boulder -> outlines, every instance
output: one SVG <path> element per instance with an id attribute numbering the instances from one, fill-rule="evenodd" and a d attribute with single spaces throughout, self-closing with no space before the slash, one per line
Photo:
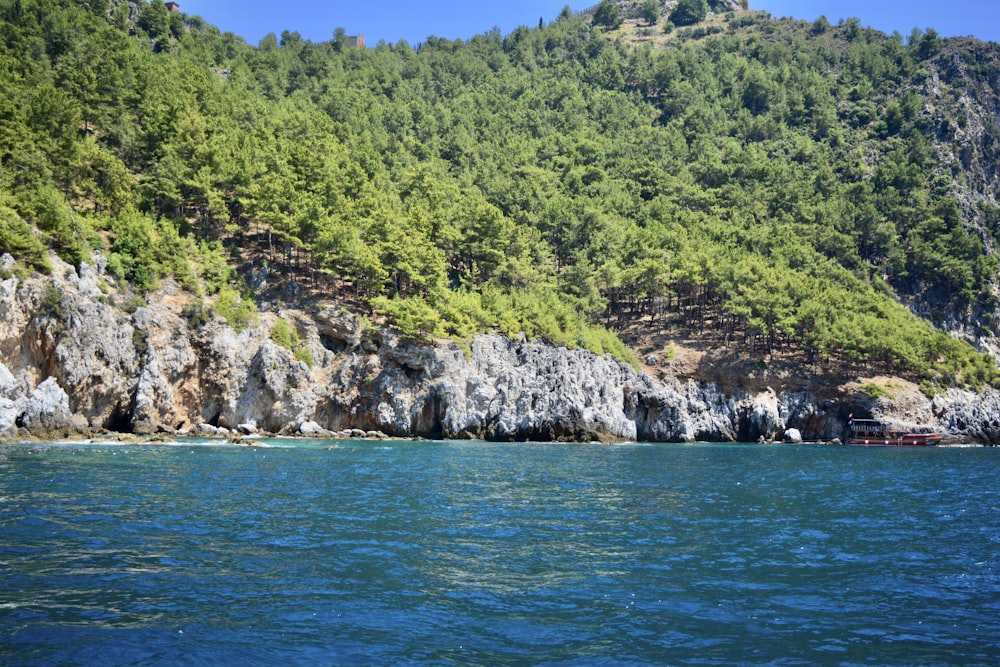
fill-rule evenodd
<path id="1" fill-rule="evenodd" d="M 253 421 L 238 424 L 236 429 L 238 433 L 245 435 L 253 435 L 259 432 L 257 424 Z"/>
<path id="2" fill-rule="evenodd" d="M 298 428 L 298 433 L 304 436 L 330 438 L 334 436 L 333 432 L 324 428 L 314 421 L 309 420 L 301 423 Z"/>
<path id="3" fill-rule="evenodd" d="M 357 348 L 361 343 L 363 329 L 358 319 L 346 312 L 332 308 L 325 308 L 315 314 L 314 319 L 319 335 L 326 341 L 328 346 L 333 342 L 340 342 L 344 348 Z"/>
<path id="4" fill-rule="evenodd" d="M 86 420 L 73 414 L 70 409 L 69 396 L 54 378 L 50 377 L 44 381 L 32 392 L 27 401 L 21 420 L 24 427 L 35 432 L 44 432 L 64 430 L 83 430 L 87 428 Z"/>
<path id="5" fill-rule="evenodd" d="M 228 436 L 233 433 L 227 429 L 216 426 L 206 423 L 200 423 L 195 430 L 197 434 L 208 436 Z"/>

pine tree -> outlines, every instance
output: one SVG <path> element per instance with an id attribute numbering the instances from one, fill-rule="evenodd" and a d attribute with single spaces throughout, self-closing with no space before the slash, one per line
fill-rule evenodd
<path id="1" fill-rule="evenodd" d="M 655 25 L 661 18 L 662 13 L 660 0 L 644 0 L 642 7 L 642 16 L 650 26 Z"/>
<path id="2" fill-rule="evenodd" d="M 706 0 L 680 0 L 670 15 L 671 22 L 678 26 L 692 25 L 705 19 L 708 12 L 708 6 Z"/>
<path id="3" fill-rule="evenodd" d="M 602 0 L 594 14 L 593 21 L 595 25 L 601 25 L 610 30 L 617 29 L 622 24 L 623 20 L 620 9 L 616 3 L 611 0 Z"/>

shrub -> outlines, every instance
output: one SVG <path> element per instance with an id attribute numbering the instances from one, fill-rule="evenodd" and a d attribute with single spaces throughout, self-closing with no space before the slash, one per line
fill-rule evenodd
<path id="1" fill-rule="evenodd" d="M 891 399 L 894 397 L 882 387 L 877 384 L 870 382 L 864 384 L 859 388 L 859 392 L 864 395 L 873 400 L 883 397 Z"/>
<path id="2" fill-rule="evenodd" d="M 705 19 L 708 12 L 708 6 L 705 0 L 679 0 L 669 17 L 670 21 L 675 25 L 680 26 L 692 25 Z"/>
<path id="3" fill-rule="evenodd" d="M 271 340 L 280 346 L 288 350 L 293 351 L 298 342 L 298 334 L 294 327 L 284 318 L 278 316 L 271 330 Z"/>
<path id="4" fill-rule="evenodd" d="M 189 327 L 194 328 L 198 328 L 205 325 L 211 320 L 213 313 L 211 307 L 205 307 L 202 303 L 187 306 L 182 310 L 181 315 L 188 323 Z"/>
<path id="5" fill-rule="evenodd" d="M 313 368 L 313 358 L 311 349 L 306 345 L 302 343 L 297 331 L 293 325 L 282 317 L 278 317 L 271 329 L 271 338 L 275 343 L 283 348 L 293 352 L 294 358 L 305 363 L 309 368 Z"/>
<path id="6" fill-rule="evenodd" d="M 306 346 L 302 346 L 294 351 L 294 357 L 298 360 L 304 363 L 311 369 L 313 366 L 313 356 L 310 348 Z"/>
<path id="7" fill-rule="evenodd" d="M 137 328 L 133 329 L 132 339 L 135 350 L 140 362 L 144 362 L 145 359 L 148 352 L 149 346 L 147 333 Z"/>
<path id="8" fill-rule="evenodd" d="M 62 292 L 58 287 L 53 284 L 48 284 L 43 292 L 41 300 L 41 309 L 44 314 L 55 319 L 60 320 L 64 318 L 64 311 L 62 303 Z"/>
<path id="9" fill-rule="evenodd" d="M 214 307 L 215 312 L 226 320 L 227 324 L 238 332 L 243 330 L 252 322 L 256 320 L 257 312 L 256 306 L 252 300 L 245 299 L 235 290 L 227 286 L 220 290 Z"/>

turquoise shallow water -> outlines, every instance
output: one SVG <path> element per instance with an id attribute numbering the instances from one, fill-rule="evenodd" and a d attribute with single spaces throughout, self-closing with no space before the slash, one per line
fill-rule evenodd
<path id="1" fill-rule="evenodd" d="M 338 442 L 306 442 L 287 447 L 238 447 L 187 442 L 174 445 L 27 445 L 0 448 L 0 664 L 191 664 L 355 664 L 996 665 L 1000 657 L 1000 449 L 875 449 L 826 446 L 493 444 L 477 442 Z"/>

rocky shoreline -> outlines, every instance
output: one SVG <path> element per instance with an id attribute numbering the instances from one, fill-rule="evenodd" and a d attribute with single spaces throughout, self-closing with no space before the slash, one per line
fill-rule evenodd
<path id="1" fill-rule="evenodd" d="M 609 357 L 486 333 L 467 343 L 416 344 L 374 327 L 329 303 L 265 313 L 240 332 L 218 318 L 196 326 L 184 314 L 195 300 L 168 281 L 136 308 L 119 308 L 120 294 L 98 257 L 78 270 L 61 263 L 52 276 L 17 277 L 17 265 L 6 255 L 0 262 L 5 278 L 0 283 L 0 438 L 8 440 L 61 434 L 127 433 L 231 437 L 264 434 L 315 437 L 471 438 L 500 441 L 834 441 L 844 436 L 849 414 L 887 418 L 902 426 L 928 424 L 946 434 L 946 442 L 1000 444 L 1000 393 L 991 389 L 981 394 L 951 390 L 930 400 L 922 395 L 902 401 L 885 396 L 776 387 L 722 390 L 717 383 L 670 377 L 657 379 Z M 295 328 L 295 349 L 277 344 L 270 335 L 279 317 Z"/>

